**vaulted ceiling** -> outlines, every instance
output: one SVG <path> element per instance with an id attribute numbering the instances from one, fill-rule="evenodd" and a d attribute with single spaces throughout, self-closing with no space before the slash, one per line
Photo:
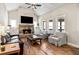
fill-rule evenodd
<path id="1" fill-rule="evenodd" d="M 64 3 L 39 3 L 43 6 L 36 8 L 38 9 L 35 9 L 36 14 L 38 15 L 42 15 L 52 10 L 56 10 L 55 9 L 60 7 L 64 5 Z M 8 3 L 4 4 L 6 5 L 8 11 L 9 11 L 19 8 L 21 5 L 21 7 L 26 6 L 25 8 L 27 8 L 27 5 L 24 3 Z"/>

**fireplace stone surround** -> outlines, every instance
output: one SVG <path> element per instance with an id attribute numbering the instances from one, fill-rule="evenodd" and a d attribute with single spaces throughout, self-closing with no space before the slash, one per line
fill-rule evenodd
<path id="1" fill-rule="evenodd" d="M 33 24 L 29 25 L 31 24 L 20 24 L 19 27 L 19 33 L 24 34 L 33 34 L 34 32 Z"/>

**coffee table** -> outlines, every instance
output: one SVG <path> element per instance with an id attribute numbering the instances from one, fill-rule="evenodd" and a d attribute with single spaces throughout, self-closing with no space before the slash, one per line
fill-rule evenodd
<path id="1" fill-rule="evenodd" d="M 42 42 L 42 39 L 44 39 L 44 37 L 40 35 L 30 35 L 32 36 L 28 36 L 26 37 L 30 40 L 27 40 L 31 42 L 31 44 L 32 44 L 36 42 L 39 42 L 41 46 Z"/>
<path id="2" fill-rule="evenodd" d="M 8 44 L 4 45 L 5 47 L 5 51 L 1 51 L 0 49 L 0 55 L 6 55 L 10 54 L 17 53 L 19 54 L 20 50 L 19 45 L 19 43 L 14 43 L 12 44 Z"/>

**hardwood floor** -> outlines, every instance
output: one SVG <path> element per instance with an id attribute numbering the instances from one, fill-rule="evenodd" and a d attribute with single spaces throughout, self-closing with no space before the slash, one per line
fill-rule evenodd
<path id="1" fill-rule="evenodd" d="M 67 45 L 64 45 L 60 47 L 56 47 L 55 45 L 51 44 L 48 43 L 47 39 L 42 40 L 42 44 L 40 46 L 38 43 L 34 43 L 32 46 L 31 43 L 28 42 L 26 38 L 22 38 L 22 40 L 24 43 L 24 50 L 23 54 L 26 55 L 79 55 L 79 48 L 75 48 L 71 46 Z"/>

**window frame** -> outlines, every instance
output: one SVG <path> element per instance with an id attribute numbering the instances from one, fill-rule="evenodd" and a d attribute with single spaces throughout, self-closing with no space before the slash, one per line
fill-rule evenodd
<path id="1" fill-rule="evenodd" d="M 16 28 L 17 26 L 17 20 L 13 19 L 10 20 L 10 25 L 12 28 Z"/>
<path id="2" fill-rule="evenodd" d="M 61 32 L 63 32 L 65 29 L 65 24 L 64 19 L 60 18 L 60 20 L 59 18 L 57 24 L 58 26 L 57 27 L 58 31 Z M 59 21 L 60 22 L 60 26 L 58 24 Z M 64 22 L 64 26 L 63 24 L 62 26 L 62 22 Z M 63 25 L 64 27 L 64 29 L 62 29 Z M 60 28 L 59 30 L 58 27 L 60 27 Z"/>
<path id="3" fill-rule="evenodd" d="M 43 21 L 43 30 L 46 30 L 46 21 Z"/>
<path id="4" fill-rule="evenodd" d="M 53 26 L 53 20 L 49 20 L 48 24 L 48 28 L 49 30 L 53 30 Z M 50 26 L 49 25 L 50 21 L 52 24 L 52 26 Z M 52 27 L 51 29 L 50 27 L 51 27 Z"/>

